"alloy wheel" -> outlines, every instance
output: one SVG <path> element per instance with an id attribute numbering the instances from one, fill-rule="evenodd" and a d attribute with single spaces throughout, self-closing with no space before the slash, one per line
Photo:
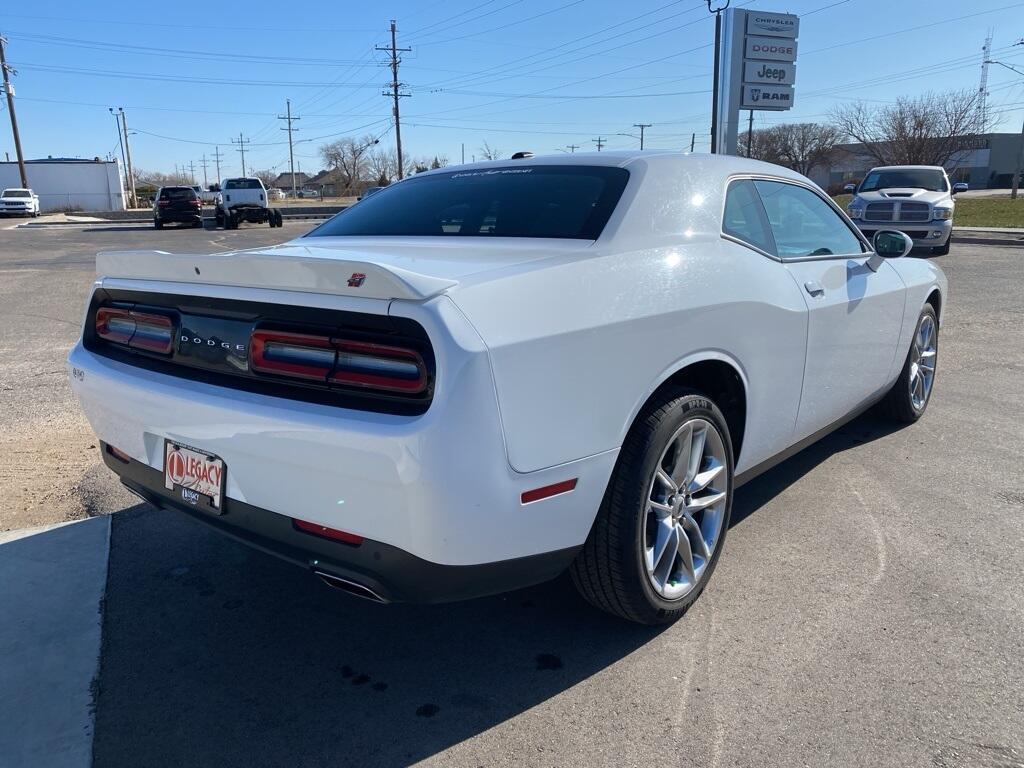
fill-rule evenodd
<path id="1" fill-rule="evenodd" d="M 934 379 L 937 354 L 935 327 L 935 319 L 926 313 L 921 319 L 913 341 L 911 351 L 909 385 L 910 398 L 915 411 L 921 411 L 925 406 L 928 400 Z"/>
<path id="2" fill-rule="evenodd" d="M 659 460 L 647 494 L 647 507 L 644 520 L 643 558 L 648 578 L 655 591 L 666 600 L 682 599 L 697 586 L 708 567 L 720 538 L 728 500 L 729 481 L 724 440 L 716 427 L 707 420 L 696 418 L 684 423 L 670 439 Z"/>

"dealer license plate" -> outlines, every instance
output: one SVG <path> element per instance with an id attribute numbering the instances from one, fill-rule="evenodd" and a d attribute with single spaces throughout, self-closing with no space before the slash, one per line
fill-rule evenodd
<path id="1" fill-rule="evenodd" d="M 223 501 L 225 466 L 222 459 L 205 451 L 167 440 L 165 444 L 165 460 L 164 465 L 165 487 L 177 496 L 184 503 L 218 514 L 223 514 Z"/>

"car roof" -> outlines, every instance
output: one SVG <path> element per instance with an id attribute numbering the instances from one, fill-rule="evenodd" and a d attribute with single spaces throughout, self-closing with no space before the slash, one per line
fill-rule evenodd
<path id="1" fill-rule="evenodd" d="M 620 151 L 584 152 L 541 155 L 516 160 L 506 159 L 463 164 L 425 171 L 409 178 L 449 172 L 480 169 L 553 165 L 558 166 L 570 165 L 624 167 L 641 162 L 655 166 L 690 166 L 695 173 L 703 170 L 725 176 L 748 173 L 771 175 L 807 181 L 805 177 L 785 167 L 761 161 L 726 154 L 691 153 L 674 150 Z"/>
<path id="2" fill-rule="evenodd" d="M 889 165 L 887 166 L 877 166 L 872 168 L 871 171 L 892 170 L 933 170 L 946 171 L 942 166 L 928 165 Z"/>

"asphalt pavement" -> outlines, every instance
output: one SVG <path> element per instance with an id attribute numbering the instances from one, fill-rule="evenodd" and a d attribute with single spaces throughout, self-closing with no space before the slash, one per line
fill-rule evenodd
<path id="1" fill-rule="evenodd" d="M 739 490 L 725 551 L 710 586 L 685 618 L 669 628 L 638 628 L 592 610 L 578 598 L 565 578 L 524 591 L 449 606 L 378 606 L 332 591 L 303 571 L 222 537 L 188 518 L 134 502 L 103 472 L 64 379 L 63 358 L 76 336 L 97 250 L 149 247 L 171 250 L 247 247 L 288 239 L 311 226 L 292 222 L 282 230 L 251 226 L 234 232 L 111 227 L 0 230 L 0 414 L 10 452 L 35 457 L 42 440 L 56 461 L 73 462 L 65 493 L 77 500 L 62 515 L 112 514 L 99 672 L 94 684 L 94 766 L 395 766 L 419 763 L 442 766 L 902 766 L 1016 768 L 1024 765 L 1024 428 L 1024 248 L 956 244 L 939 262 L 949 276 L 935 389 L 927 415 L 915 426 L 897 429 L 869 413 Z M 1 499 L 4 526 L 46 514 L 48 503 L 13 510 Z M 77 464 L 55 447 L 81 444 Z"/>

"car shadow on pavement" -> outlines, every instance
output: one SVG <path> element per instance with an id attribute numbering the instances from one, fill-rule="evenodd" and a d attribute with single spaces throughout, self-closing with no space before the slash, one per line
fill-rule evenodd
<path id="1" fill-rule="evenodd" d="M 591 609 L 576 595 L 567 577 L 530 589 L 457 604 L 426 606 L 372 604 L 332 590 L 303 570 L 243 546 L 185 516 L 140 504 L 113 516 L 94 742 L 94 766 L 241 766 L 408 765 L 464 741 L 546 701 L 622 659 L 657 636 L 661 630 L 633 625 Z"/>
<path id="2" fill-rule="evenodd" d="M 872 410 L 862 415 L 742 486 L 735 494 L 729 528 L 735 527 L 831 456 L 886 436 L 906 426 L 878 416 Z"/>

